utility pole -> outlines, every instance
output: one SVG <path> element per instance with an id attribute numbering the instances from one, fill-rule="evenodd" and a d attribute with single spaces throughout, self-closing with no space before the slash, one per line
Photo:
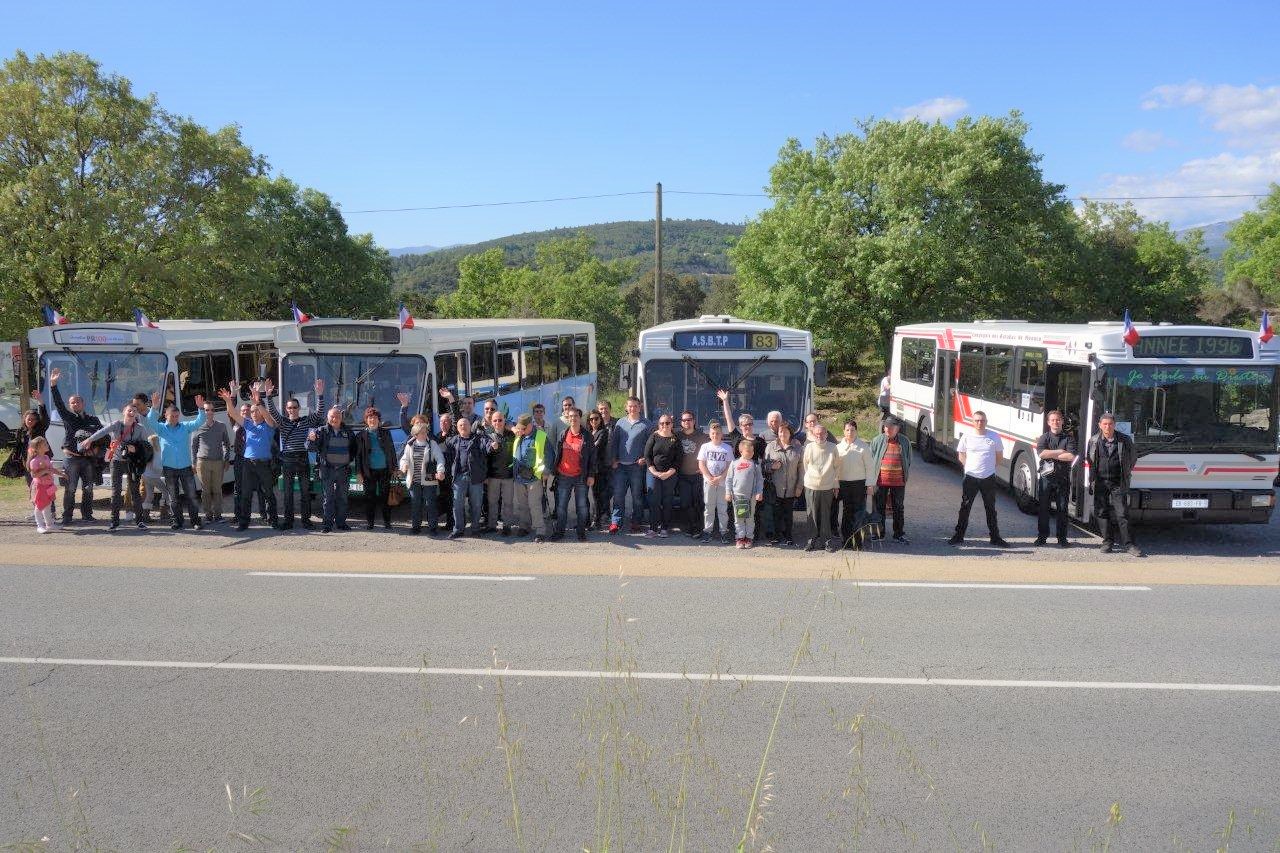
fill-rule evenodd
<path id="1" fill-rule="evenodd" d="M 663 272 L 662 249 L 662 185 L 659 181 L 656 186 L 655 247 L 656 262 L 654 288 L 654 325 L 660 325 L 662 314 L 662 280 Z"/>

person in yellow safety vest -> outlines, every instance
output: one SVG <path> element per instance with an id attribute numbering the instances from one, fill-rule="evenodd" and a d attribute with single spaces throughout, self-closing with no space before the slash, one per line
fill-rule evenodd
<path id="1" fill-rule="evenodd" d="M 515 492 L 514 504 L 517 527 L 515 532 L 518 537 L 534 533 L 534 543 L 544 543 L 550 531 L 542 509 L 543 501 L 555 463 L 554 446 L 550 444 L 546 432 L 536 427 L 530 414 L 522 414 L 517 419 L 513 429 L 517 437 L 512 457 Z"/>

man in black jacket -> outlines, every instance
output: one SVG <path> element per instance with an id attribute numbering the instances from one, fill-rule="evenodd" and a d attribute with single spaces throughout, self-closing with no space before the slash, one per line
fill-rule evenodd
<path id="1" fill-rule="evenodd" d="M 1088 441 L 1086 458 L 1088 463 L 1089 491 L 1094 497 L 1094 511 L 1103 540 L 1101 550 L 1107 554 L 1116 546 L 1123 548 L 1131 555 L 1139 557 L 1143 554 L 1131 538 L 1128 514 L 1129 489 L 1132 471 L 1136 461 L 1132 439 L 1116 430 L 1114 413 L 1104 412 L 1098 420 L 1099 432 Z"/>
<path id="2" fill-rule="evenodd" d="M 65 457 L 64 469 L 66 473 L 62 519 L 64 525 L 71 525 L 76 493 L 78 486 L 82 494 L 80 506 L 82 518 L 86 521 L 94 521 L 92 512 L 93 488 L 98 478 L 98 464 L 97 457 L 93 450 L 81 451 L 79 443 L 103 427 L 100 419 L 86 412 L 82 395 L 74 394 L 65 403 L 57 386 L 61 371 L 56 368 L 51 371 L 48 380 L 54 405 L 60 416 L 64 429 L 62 449 Z"/>
<path id="3" fill-rule="evenodd" d="M 322 484 L 322 496 L 323 532 L 327 533 L 336 528 L 340 530 L 351 530 L 346 520 L 351 466 L 357 455 L 357 441 L 353 430 L 343 423 L 343 410 L 337 406 L 328 409 L 326 425 L 308 434 L 308 445 L 317 455 L 317 466 L 320 472 Z"/>
<path id="4" fill-rule="evenodd" d="M 283 415 L 273 403 L 274 386 L 270 379 L 264 380 L 264 387 L 268 419 L 278 430 L 283 494 L 283 520 L 279 526 L 283 531 L 294 527 L 294 490 L 296 481 L 300 497 L 302 526 L 308 529 L 312 529 L 312 480 L 306 441 L 309 431 L 317 429 L 325 423 L 324 379 L 318 378 L 314 381 L 315 401 L 312 413 L 302 416 L 298 398 L 288 398 Z"/>
<path id="5" fill-rule="evenodd" d="M 505 415 L 500 411 L 495 411 L 489 421 L 489 430 L 486 436 L 488 444 L 488 463 L 486 485 L 488 511 L 486 532 L 495 532 L 501 522 L 502 536 L 509 536 L 515 523 L 514 506 L 514 475 L 512 458 L 516 439 L 515 433 L 507 426 Z"/>

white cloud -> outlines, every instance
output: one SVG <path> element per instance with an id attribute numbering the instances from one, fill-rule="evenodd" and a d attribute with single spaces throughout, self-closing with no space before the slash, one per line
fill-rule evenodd
<path id="1" fill-rule="evenodd" d="M 1167 221 L 1176 227 L 1232 218 L 1256 206 L 1258 199 L 1243 197 L 1229 198 L 1204 196 L 1239 196 L 1266 191 L 1270 183 L 1280 177 L 1280 147 L 1269 151 L 1238 154 L 1227 152 L 1187 161 L 1172 171 L 1163 173 L 1104 175 L 1100 188 L 1092 197 L 1164 196 L 1133 201 L 1134 206 L 1147 218 Z M 1172 196 L 1203 196 L 1198 198 L 1168 198 Z"/>
<path id="2" fill-rule="evenodd" d="M 893 113 L 899 120 L 916 119 L 927 123 L 931 123 L 936 121 L 947 122 L 961 115 L 969 107 L 969 103 L 963 98 L 951 97 L 937 97 L 908 106 L 896 108 Z"/>
<path id="3" fill-rule="evenodd" d="M 1142 102 L 1143 110 L 1179 107 L 1199 108 L 1215 130 L 1227 136 L 1229 145 L 1246 148 L 1267 145 L 1280 145 L 1280 86 L 1264 88 L 1254 85 L 1236 86 L 1225 84 L 1207 85 L 1194 82 L 1158 86 L 1149 92 Z"/>
<path id="4" fill-rule="evenodd" d="M 1122 146 L 1131 150 L 1144 153 L 1152 152 L 1162 148 L 1173 147 L 1177 145 L 1176 141 L 1170 138 L 1160 131 L 1139 129 L 1133 131 L 1124 137 L 1121 142 Z"/>

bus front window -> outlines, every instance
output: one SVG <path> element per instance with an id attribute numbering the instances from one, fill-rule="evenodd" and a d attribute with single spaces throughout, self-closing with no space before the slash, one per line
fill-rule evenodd
<path id="1" fill-rule="evenodd" d="M 345 423 L 361 424 L 365 408 L 372 406 L 379 409 L 384 420 L 398 425 L 399 393 L 407 393 L 413 406 L 421 400 L 426 374 L 426 362 L 419 356 L 344 354 L 321 353 L 316 354 L 289 354 L 282 359 L 282 400 L 294 396 L 300 401 L 302 414 L 308 414 L 314 405 L 313 390 L 315 379 L 324 379 L 326 406 L 338 406 L 343 409 Z"/>
<path id="2" fill-rule="evenodd" d="M 770 359 L 760 363 L 748 360 L 698 359 L 694 364 L 681 360 L 652 360 L 644 365 L 645 414 L 651 421 L 661 414 L 678 414 L 686 409 L 692 410 L 700 426 L 712 419 L 722 420 L 722 405 L 716 393 L 721 388 L 731 389 L 730 405 L 735 415 L 749 413 L 762 424 L 769 411 L 778 410 L 790 424 L 800 423 L 808 379 L 806 366 L 800 361 Z"/>
<path id="3" fill-rule="evenodd" d="M 164 387 L 168 358 L 162 353 L 87 352 L 51 351 L 41 355 L 41 370 L 45 401 L 52 418 L 58 418 L 48 387 L 47 378 L 54 368 L 60 371 L 58 388 L 64 402 L 75 394 L 84 398 L 86 411 L 106 423 L 121 417 L 125 405 L 138 393 L 153 394 Z"/>
<path id="4" fill-rule="evenodd" d="M 1275 367 L 1174 366 L 1112 366 L 1107 368 L 1103 406 L 1116 414 L 1118 428 L 1132 435 L 1138 454 L 1157 452 L 1276 452 L 1277 434 Z"/>

